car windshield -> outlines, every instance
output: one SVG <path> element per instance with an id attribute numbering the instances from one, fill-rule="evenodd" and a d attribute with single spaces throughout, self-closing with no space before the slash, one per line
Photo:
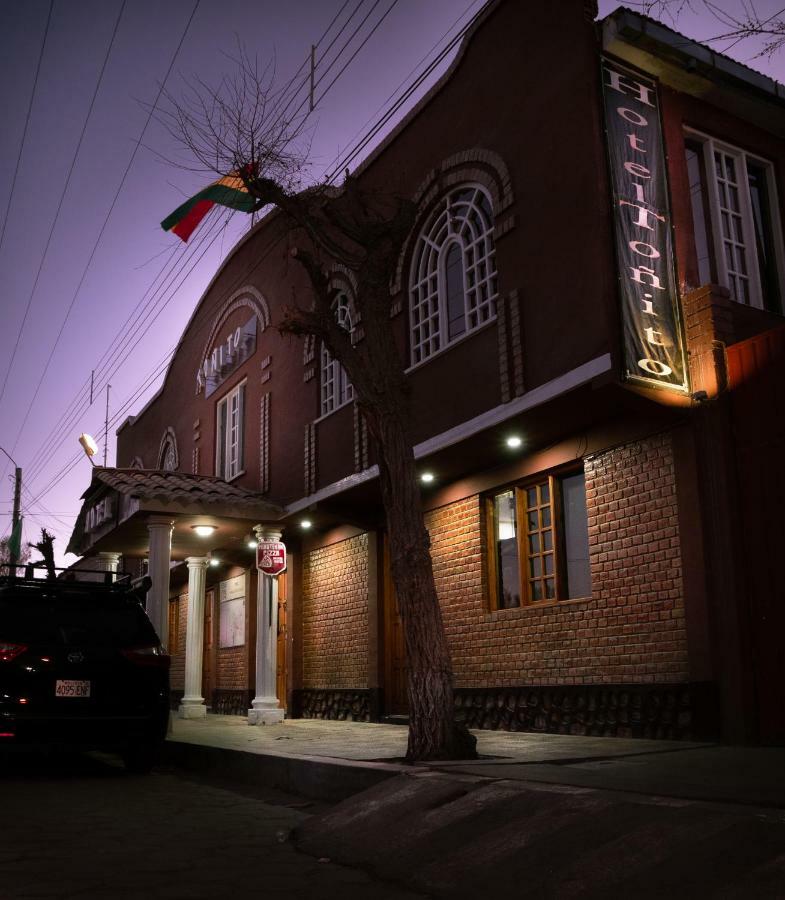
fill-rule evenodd
<path id="1" fill-rule="evenodd" d="M 80 597 L 60 594 L 55 596 L 0 598 L 0 639 L 29 644 L 43 643 L 70 646 L 97 646 L 126 648 L 157 643 L 157 638 L 151 624 L 138 604 L 114 597 Z"/>

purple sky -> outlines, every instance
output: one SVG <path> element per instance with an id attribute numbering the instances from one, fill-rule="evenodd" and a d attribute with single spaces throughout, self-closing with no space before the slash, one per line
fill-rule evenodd
<path id="1" fill-rule="evenodd" d="M 209 180 L 164 163 L 157 154 L 173 156 L 172 141 L 155 120 L 148 127 L 80 289 L 79 282 L 147 118 L 145 104 L 153 102 L 196 0 L 127 0 L 59 215 L 54 218 L 123 0 L 55 0 L 13 196 L 11 192 L 50 0 L 0 3 L 0 32 L 5 38 L 0 65 L 0 107 L 5 111 L 0 143 L 0 227 L 12 197 L 0 253 L 0 388 L 16 344 L 28 300 L 33 297 L 0 405 L 0 446 L 14 456 L 24 473 L 25 539 L 36 539 L 41 523 L 54 530 L 60 560 L 91 472 L 86 457 L 61 473 L 78 451 L 77 436 L 84 430 L 99 439 L 102 457 L 106 369 L 99 361 L 115 340 L 114 363 L 128 356 L 111 376 L 110 417 L 120 417 L 110 432 L 108 465 L 114 462 L 114 427 L 128 415 L 138 411 L 161 383 L 161 376 L 136 393 L 167 355 L 221 259 L 248 226 L 248 217 L 237 213 L 182 282 L 204 247 L 198 230 L 186 246 L 160 229 L 158 222 Z M 318 178 L 385 108 L 388 96 L 409 80 L 482 5 L 484 0 L 398 0 L 374 35 L 321 102 L 312 117 L 312 176 Z M 183 74 L 216 83 L 240 34 L 248 52 L 266 60 L 275 54 L 278 83 L 286 83 L 343 5 L 343 0 L 201 0 L 166 87 L 176 94 Z M 365 0 L 317 72 L 318 77 L 366 13 L 370 17 L 324 82 L 325 86 L 393 2 Z M 753 59 L 757 46 L 743 43 L 731 48 L 730 55 L 785 83 L 785 50 L 775 60 Z M 685 12 L 672 27 L 703 41 L 723 30 L 710 16 Z M 61 416 L 73 404 L 96 367 L 96 399 L 49 437 Z M 5 458 L 0 455 L 0 536 L 9 530 L 12 490 Z M 147 291 L 163 310 L 144 336 L 139 334 L 151 320 L 123 326 Z M 361 0 L 349 0 L 321 47 L 323 51 Z M 24 427 L 20 430 L 61 327 L 63 331 Z M 780 0 L 755 3 L 760 15 L 777 13 Z M 740 0 L 720 0 L 728 10 L 741 11 Z M 619 4 L 602 1 L 599 14 L 605 15 Z M 163 280 L 174 265 L 179 273 L 170 283 Z"/>

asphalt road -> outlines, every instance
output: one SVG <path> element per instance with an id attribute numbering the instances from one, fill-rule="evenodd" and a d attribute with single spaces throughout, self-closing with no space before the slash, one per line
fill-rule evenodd
<path id="1" fill-rule="evenodd" d="M 324 807 L 316 808 L 302 799 L 268 789 L 234 789 L 215 781 L 191 780 L 173 770 L 160 770 L 148 776 L 129 776 L 111 756 L 88 755 L 52 758 L 40 755 L 0 758 L 0 899 L 73 898 L 80 900 L 103 900 L 177 898 L 221 900 L 251 897 L 294 900 L 414 900 L 418 895 L 373 878 L 364 872 L 298 853 L 287 839 L 290 830 Z"/>

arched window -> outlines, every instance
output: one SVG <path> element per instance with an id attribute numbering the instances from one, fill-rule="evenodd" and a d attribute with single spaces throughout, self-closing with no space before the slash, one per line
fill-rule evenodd
<path id="1" fill-rule="evenodd" d="M 333 358 L 324 344 L 322 344 L 321 353 L 321 415 L 326 415 L 344 405 L 353 399 L 353 388 L 341 364 Z M 338 294 L 333 305 L 335 317 L 338 325 L 350 335 L 354 328 L 354 317 L 351 302 L 347 294 L 342 292 Z"/>
<path id="2" fill-rule="evenodd" d="M 418 240 L 413 255 L 410 280 L 411 340 L 412 364 L 421 362 L 491 319 L 496 315 L 497 280 L 493 236 L 493 215 L 490 199 L 484 188 L 476 185 L 463 185 L 446 195 L 433 213 Z"/>
<path id="3" fill-rule="evenodd" d="M 176 436 L 172 427 L 168 427 L 162 436 L 159 448 L 158 461 L 158 469 L 168 471 L 176 471 L 179 466 L 179 457 Z"/>

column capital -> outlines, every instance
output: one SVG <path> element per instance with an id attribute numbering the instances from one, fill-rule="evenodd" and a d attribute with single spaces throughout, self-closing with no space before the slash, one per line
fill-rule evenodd
<path id="1" fill-rule="evenodd" d="M 280 527 L 275 525 L 266 525 L 258 524 L 253 527 L 253 529 L 259 542 L 263 540 L 270 541 L 280 541 L 282 536 L 282 531 Z"/>
<path id="2" fill-rule="evenodd" d="M 156 515 L 152 515 L 147 518 L 146 523 L 148 530 L 168 528 L 171 531 L 174 525 L 174 521 L 168 516 Z"/>
<path id="3" fill-rule="evenodd" d="M 208 565 L 209 561 L 208 557 L 193 556 L 185 558 L 185 560 L 188 569 L 206 569 Z"/>

